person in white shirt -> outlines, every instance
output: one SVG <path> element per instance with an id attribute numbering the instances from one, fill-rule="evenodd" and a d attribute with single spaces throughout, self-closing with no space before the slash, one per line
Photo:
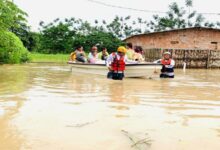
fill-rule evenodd
<path id="1" fill-rule="evenodd" d="M 99 60 L 98 55 L 98 48 L 95 46 L 94 45 L 91 49 L 90 53 L 88 55 L 88 62 L 94 64 Z"/>

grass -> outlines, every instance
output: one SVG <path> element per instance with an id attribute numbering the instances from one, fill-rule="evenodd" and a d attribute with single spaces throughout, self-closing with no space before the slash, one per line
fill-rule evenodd
<path id="1" fill-rule="evenodd" d="M 61 63 L 65 63 L 67 62 L 69 58 L 69 54 L 48 54 L 34 53 L 29 54 L 31 55 L 31 62 L 52 62 Z"/>

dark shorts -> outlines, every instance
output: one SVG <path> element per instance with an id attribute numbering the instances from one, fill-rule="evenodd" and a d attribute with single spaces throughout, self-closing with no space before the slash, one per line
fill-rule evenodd
<path id="1" fill-rule="evenodd" d="M 120 73 L 108 72 L 107 77 L 107 78 L 115 80 L 123 80 L 124 76 L 124 73 Z"/>
<path id="2" fill-rule="evenodd" d="M 169 76 L 164 74 L 160 74 L 160 78 L 174 78 L 174 74 L 173 76 Z"/>
<path id="3" fill-rule="evenodd" d="M 85 57 L 81 56 L 76 58 L 77 61 L 85 63 L 86 61 Z"/>

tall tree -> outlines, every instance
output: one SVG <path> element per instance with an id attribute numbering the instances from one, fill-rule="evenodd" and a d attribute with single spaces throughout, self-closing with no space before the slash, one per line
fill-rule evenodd
<path id="1" fill-rule="evenodd" d="M 140 18 L 138 19 L 138 23 L 140 26 L 138 27 L 133 26 L 137 24 L 134 21 L 132 26 L 131 19 L 131 17 L 129 16 L 125 17 L 121 17 L 117 16 L 113 19 L 113 21 L 108 24 L 105 25 L 108 32 L 113 33 L 113 35 L 114 35 L 119 38 L 122 39 L 132 35 L 141 33 L 141 25 L 145 22 Z"/>
<path id="2" fill-rule="evenodd" d="M 9 30 L 11 28 L 16 28 L 20 26 L 21 25 L 17 22 L 24 22 L 26 21 L 25 16 L 26 18 L 27 14 L 16 6 L 15 4 L 8 0 L 0 0 L 0 29 Z"/>
<path id="3" fill-rule="evenodd" d="M 190 22 L 189 21 L 191 17 L 192 19 L 192 15 L 190 11 L 190 10 L 193 5 L 193 1 L 191 0 L 185 0 L 185 4 L 187 8 L 188 6 L 188 18 L 187 16 L 188 22 L 188 26 L 190 26 Z"/>
<path id="4" fill-rule="evenodd" d="M 0 47 L 0 61 L 4 63 L 19 63 L 27 61 L 29 58 L 28 52 L 26 48 L 23 45 L 21 41 L 14 33 L 10 32 L 10 29 L 20 27 L 18 26 L 22 25 L 17 22 L 25 22 L 25 19 L 26 13 L 24 12 L 15 5 L 15 4 L 8 0 L 0 0 Z"/>
<path id="5" fill-rule="evenodd" d="M 70 28 L 71 24 L 67 21 L 69 20 L 65 20 L 65 23 L 61 22 L 57 23 L 56 21 L 47 25 L 43 25 L 41 22 L 42 27 L 41 34 L 42 34 L 41 39 L 41 49 L 46 53 L 66 53 L 66 51 L 70 52 L 72 49 L 72 43 L 73 35 L 76 33 L 72 30 L 70 30 Z"/>
<path id="6" fill-rule="evenodd" d="M 84 21 L 80 19 L 70 18 L 72 19 L 66 19 L 63 21 L 59 19 L 54 20 L 52 23 L 46 24 L 44 22 L 40 22 L 41 28 L 41 36 L 40 40 L 41 45 L 39 51 L 39 52 L 48 53 L 69 53 L 74 50 L 75 46 L 82 45 L 87 52 L 90 50 L 91 46 L 99 44 L 98 45 L 101 47 L 106 47 L 110 50 L 114 51 L 118 45 L 120 45 L 124 43 L 114 35 L 106 30 L 105 30 L 103 26 L 99 26 L 97 21 L 96 26 L 92 26 L 86 21 Z"/>
<path id="7" fill-rule="evenodd" d="M 204 23 L 205 19 L 203 15 L 202 14 L 198 14 L 196 11 L 192 11 L 192 13 L 190 10 L 193 4 L 192 0 L 186 0 L 185 6 L 189 9 L 188 13 L 185 12 L 187 12 L 184 7 L 180 7 L 176 2 L 174 2 L 169 5 L 169 9 L 166 14 L 165 16 L 154 15 L 153 18 L 154 19 L 149 22 L 151 30 L 156 31 L 161 31 L 166 30 L 183 28 L 190 27 L 196 27 L 205 26 Z"/>

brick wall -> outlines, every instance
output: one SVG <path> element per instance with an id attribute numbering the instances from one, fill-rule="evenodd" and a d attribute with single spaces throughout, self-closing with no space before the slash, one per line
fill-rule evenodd
<path id="1" fill-rule="evenodd" d="M 125 40 L 126 42 L 130 42 L 134 45 L 142 46 L 145 49 L 153 48 L 172 49 L 203 49 L 220 50 L 220 30 L 215 29 L 203 28 L 187 28 L 189 29 L 184 29 L 168 31 L 145 34 L 133 36 Z"/>

